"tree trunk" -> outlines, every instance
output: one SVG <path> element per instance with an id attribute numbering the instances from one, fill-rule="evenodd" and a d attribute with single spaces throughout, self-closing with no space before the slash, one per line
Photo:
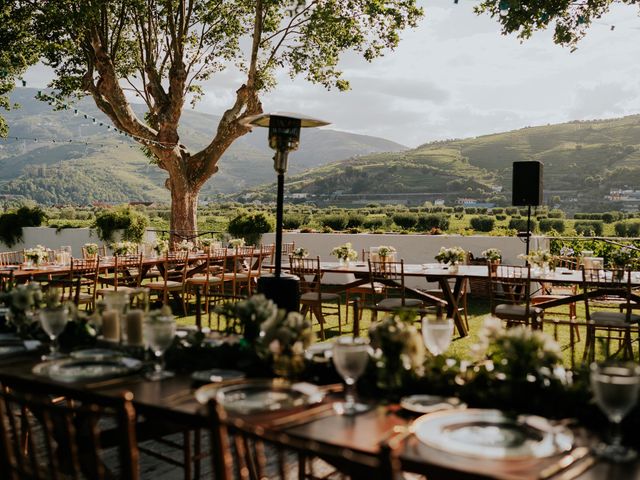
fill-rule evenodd
<path id="1" fill-rule="evenodd" d="M 200 188 L 195 188 L 179 175 L 175 175 L 167 181 L 171 194 L 171 204 L 170 243 L 179 242 L 184 239 L 191 240 L 197 235 L 197 212 L 198 200 Z"/>

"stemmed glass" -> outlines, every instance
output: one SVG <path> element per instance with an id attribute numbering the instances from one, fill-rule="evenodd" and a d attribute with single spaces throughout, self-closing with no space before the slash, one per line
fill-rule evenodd
<path id="1" fill-rule="evenodd" d="M 632 460 L 637 457 L 637 453 L 634 449 L 622 445 L 621 423 L 624 418 L 633 408 L 636 404 L 640 388 L 640 365 L 630 362 L 608 362 L 600 364 L 596 363 L 591 364 L 590 381 L 596 403 L 605 414 L 612 425 L 611 444 L 601 444 L 595 450 L 597 455 L 616 462 L 623 462 Z"/>
<path id="2" fill-rule="evenodd" d="M 336 340 L 333 349 L 333 361 L 336 369 L 346 383 L 345 396 L 345 401 L 334 403 L 335 412 L 341 415 L 352 415 L 363 412 L 369 409 L 369 405 L 357 402 L 355 398 L 355 384 L 358 379 L 364 372 L 368 363 L 370 354 L 370 349 L 368 343 L 362 338 L 341 337 Z"/>
<path id="3" fill-rule="evenodd" d="M 143 328 L 143 334 L 145 343 L 152 351 L 157 360 L 154 367 L 154 371 L 147 374 L 146 378 L 154 381 L 174 376 L 174 373 L 164 370 L 164 353 L 172 343 L 175 337 L 176 325 L 175 320 L 173 316 L 163 316 L 145 320 Z"/>
<path id="4" fill-rule="evenodd" d="M 40 310 L 39 317 L 42 328 L 51 339 L 50 353 L 42 357 L 43 360 L 52 360 L 64 357 L 64 354 L 60 353 L 57 338 L 63 332 L 69 319 L 69 307 L 64 305 L 58 308 L 52 309 L 47 308 Z"/>
<path id="5" fill-rule="evenodd" d="M 428 350 L 434 355 L 441 355 L 447 350 L 452 340 L 453 326 L 453 320 L 450 318 L 445 319 L 424 317 L 422 321 L 422 333 L 424 342 Z"/>

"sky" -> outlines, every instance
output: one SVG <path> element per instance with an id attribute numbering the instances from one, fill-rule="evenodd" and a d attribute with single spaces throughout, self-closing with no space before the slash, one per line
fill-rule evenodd
<path id="1" fill-rule="evenodd" d="M 262 97 L 263 110 L 297 112 L 329 121 L 332 129 L 382 137 L 412 147 L 435 140 L 463 138 L 532 126 L 576 120 L 617 117 L 640 113 L 640 20 L 637 6 L 614 5 L 611 12 L 593 25 L 575 53 L 552 42 L 552 31 L 539 32 L 523 43 L 515 37 L 501 35 L 498 22 L 488 16 L 478 16 L 473 13 L 474 0 L 461 0 L 457 5 L 451 0 L 417 0 L 426 13 L 417 28 L 403 32 L 400 46 L 370 64 L 353 53 L 346 54 L 340 64 L 352 87 L 348 92 L 328 91 L 301 78 L 291 79 L 285 74 L 280 75 L 278 88 Z M 207 113 L 220 114 L 232 104 L 233 94 L 242 81 L 236 72 L 229 70 L 204 85 L 205 96 L 196 109 Z M 47 75 L 43 66 L 29 71 L 26 77 L 29 86 L 44 86 Z"/>

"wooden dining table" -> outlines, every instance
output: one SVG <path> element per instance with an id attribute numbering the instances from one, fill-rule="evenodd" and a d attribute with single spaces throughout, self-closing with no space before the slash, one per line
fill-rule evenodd
<path id="1" fill-rule="evenodd" d="M 285 432 L 289 435 L 344 449 L 346 457 L 352 451 L 375 456 L 382 441 L 388 441 L 402 437 L 397 449 L 403 470 L 425 475 L 431 480 L 497 479 L 506 480 L 535 480 L 547 468 L 560 460 L 565 454 L 540 459 L 492 460 L 454 454 L 422 443 L 410 434 L 410 427 L 416 416 L 405 411 L 396 404 L 382 404 L 370 399 L 372 408 L 367 412 L 353 416 L 334 415 L 332 408 L 316 409 L 307 406 L 308 415 L 283 411 L 257 415 L 249 418 L 253 424 L 259 424 Z M 133 393 L 136 411 L 149 421 L 189 428 L 206 429 L 208 420 L 207 409 L 195 400 L 193 381 L 189 375 L 181 374 L 158 381 L 149 381 L 140 373 L 119 377 L 82 383 L 63 383 L 32 373 L 32 368 L 40 361 L 35 355 L 24 355 L 0 360 L 2 375 L 32 382 L 50 389 L 51 393 L 60 395 L 89 390 L 98 395 L 115 396 L 126 390 Z M 616 480 L 640 478 L 640 461 L 623 464 L 614 464 L 599 460 L 584 459 L 574 465 L 576 469 L 583 462 L 589 462 L 589 468 L 571 479 L 590 480 Z M 578 427 L 573 429 L 577 444 L 589 445 L 598 440 L 590 432 Z M 331 403 L 342 398 L 340 392 L 325 396 L 324 402 Z M 569 479 L 558 475 L 552 479 Z M 288 422 L 287 414 L 294 420 Z"/>

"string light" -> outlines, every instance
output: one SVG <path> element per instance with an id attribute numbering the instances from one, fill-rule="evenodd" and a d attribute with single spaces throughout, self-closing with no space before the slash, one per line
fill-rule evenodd
<path id="1" fill-rule="evenodd" d="M 145 138 L 122 131 L 110 125 L 107 125 L 103 122 L 99 122 L 97 118 L 87 113 L 83 112 L 79 108 L 74 108 L 73 111 L 75 117 L 82 113 L 84 119 L 91 120 L 93 124 L 102 127 L 106 126 L 108 131 L 114 132 L 117 134 L 123 135 L 147 146 L 153 146 L 168 149 L 172 149 L 178 145 L 175 143 L 165 143 Z M 55 104 L 62 109 L 69 110 L 71 106 L 57 99 L 52 99 L 50 106 Z M 43 95 L 40 90 L 37 95 Z"/>

